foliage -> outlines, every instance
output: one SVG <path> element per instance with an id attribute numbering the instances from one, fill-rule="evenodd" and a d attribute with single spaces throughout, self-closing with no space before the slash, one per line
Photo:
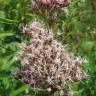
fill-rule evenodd
<path id="1" fill-rule="evenodd" d="M 69 6 L 67 13 L 63 12 L 60 15 L 60 19 L 57 25 L 60 29 L 62 33 L 59 37 L 58 35 L 58 40 L 64 44 L 68 44 L 69 50 L 70 51 L 74 52 L 77 56 L 78 54 L 80 55 L 88 60 L 88 62 L 84 67 L 84 69 L 88 74 L 89 75 L 87 80 L 80 82 L 80 84 L 72 84 L 72 85 L 74 92 L 74 96 L 95 96 L 96 94 L 96 47 L 96 0 L 70 0 L 72 1 Z M 28 85 L 23 84 L 15 79 L 13 77 L 15 73 L 15 71 L 19 65 L 19 62 L 13 62 L 15 61 L 13 57 L 15 56 L 18 51 L 19 50 L 17 46 L 20 42 L 25 42 L 26 40 L 27 39 L 23 36 L 22 35 L 21 31 L 23 26 L 28 23 L 30 23 L 34 19 L 36 18 L 32 12 L 31 11 L 31 6 L 29 6 L 31 1 L 29 0 L 0 0 L 0 96 L 47 96 L 48 94 L 45 92 L 34 92 L 30 86 Z M 53 96 L 58 96 L 58 92 L 56 92 L 56 93 L 52 95 Z M 49 93 L 49 96 L 51 96 L 51 95 Z"/>

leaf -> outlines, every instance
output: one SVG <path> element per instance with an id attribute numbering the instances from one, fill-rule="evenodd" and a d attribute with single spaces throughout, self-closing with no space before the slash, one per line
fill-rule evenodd
<path id="1" fill-rule="evenodd" d="M 11 67 L 14 62 L 14 58 L 12 58 L 12 55 L 10 55 L 7 57 L 2 59 L 3 61 L 3 63 L 1 67 L 1 70 L 9 71 Z"/>
<path id="2" fill-rule="evenodd" d="M 8 49 L 15 52 L 18 51 L 18 42 L 13 42 L 9 44 L 6 44 L 5 48 L 7 49 L 10 48 Z"/>
<path id="3" fill-rule="evenodd" d="M 6 31 L 0 31 L 0 38 L 5 38 L 3 37 L 11 36 L 15 35 L 14 32 Z"/>
<path id="4" fill-rule="evenodd" d="M 2 6 L 0 7 L 2 7 L 8 4 L 9 4 L 10 0 L 0 0 L 0 5 L 4 5 Z"/>
<path id="5" fill-rule="evenodd" d="M 0 23 L 4 23 L 11 24 L 18 23 L 18 21 L 17 20 L 5 19 L 0 17 Z"/>
<path id="6" fill-rule="evenodd" d="M 5 15 L 4 11 L 0 11 L 0 17 L 5 18 Z"/>
<path id="7" fill-rule="evenodd" d="M 2 82 L 6 88 L 6 89 L 9 88 L 10 85 L 9 82 L 10 79 L 9 76 L 6 76 L 2 78 Z"/>
<path id="8" fill-rule="evenodd" d="M 90 53 L 92 49 L 93 48 L 95 43 L 92 41 L 84 41 L 86 42 L 82 42 L 81 47 L 84 51 L 88 53 L 89 52 Z"/>
<path id="9" fill-rule="evenodd" d="M 31 86 L 28 85 L 24 85 L 26 86 L 23 86 L 16 90 L 10 93 L 9 96 L 19 96 L 19 94 L 23 92 Z"/>

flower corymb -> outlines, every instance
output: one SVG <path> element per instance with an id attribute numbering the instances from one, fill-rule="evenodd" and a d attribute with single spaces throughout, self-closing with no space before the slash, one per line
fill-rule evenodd
<path id="1" fill-rule="evenodd" d="M 41 23 L 37 22 L 33 22 L 30 26 L 26 26 L 23 30 L 23 34 L 30 37 L 30 43 L 25 43 L 21 44 L 20 48 L 21 48 L 20 52 L 18 54 L 18 59 L 20 62 L 21 66 L 19 70 L 16 75 L 16 78 L 35 87 L 36 88 L 40 88 L 45 89 L 49 92 L 56 90 L 58 90 L 61 92 L 65 92 L 66 88 L 65 85 L 67 85 L 67 86 L 72 82 L 78 82 L 85 78 L 86 78 L 86 74 L 84 73 L 82 69 L 82 65 L 84 62 L 84 60 L 82 58 L 73 56 L 66 50 L 65 46 L 60 43 L 56 40 L 55 41 L 54 36 L 52 32 L 51 31 L 44 28 Z"/>

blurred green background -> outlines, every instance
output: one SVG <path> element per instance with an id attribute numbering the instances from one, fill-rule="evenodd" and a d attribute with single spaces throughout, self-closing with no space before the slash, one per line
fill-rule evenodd
<path id="1" fill-rule="evenodd" d="M 79 54 L 80 56 L 85 57 L 88 61 L 88 63 L 84 65 L 84 68 L 83 68 L 87 73 L 90 76 L 87 78 L 88 79 L 83 81 L 78 84 L 72 84 L 72 89 L 73 89 L 75 93 L 74 92 L 73 96 L 96 96 L 96 0 L 70 0 L 72 1 L 69 6 L 68 9 L 68 13 L 66 14 L 62 12 L 61 16 L 60 17 L 60 21 L 58 24 L 58 26 L 62 32 L 63 35 L 59 37 L 58 36 L 58 40 L 62 42 L 64 44 L 68 44 L 68 47 L 69 51 L 73 52 L 77 55 Z M 18 47 L 17 45 L 25 40 L 22 35 L 21 33 L 22 29 L 22 26 L 29 23 L 33 21 L 36 17 L 31 11 L 31 6 L 29 6 L 31 1 L 29 0 L 0 0 L 0 96 L 48 96 L 45 92 L 36 92 L 32 91 L 32 89 L 29 85 L 23 84 L 21 82 L 14 79 L 13 76 L 15 73 L 14 69 L 15 70 L 18 68 L 19 64 L 17 61 L 16 63 L 13 57 L 14 57 L 18 51 Z M 50 93 L 49 96 L 58 96 L 59 96 L 57 92 L 51 95 Z"/>

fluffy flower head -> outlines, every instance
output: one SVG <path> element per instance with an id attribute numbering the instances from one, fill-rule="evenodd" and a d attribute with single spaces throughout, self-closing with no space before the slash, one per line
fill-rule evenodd
<path id="1" fill-rule="evenodd" d="M 73 56 L 68 52 L 67 51 L 64 45 L 63 45 L 56 40 L 55 41 L 53 33 L 49 30 L 45 29 L 41 26 L 41 23 L 35 22 L 33 22 L 32 25 L 24 27 L 23 33 L 31 38 L 30 43 L 26 44 L 22 44 L 21 46 L 21 50 L 18 55 L 18 60 L 20 60 L 21 67 L 17 73 L 16 78 L 37 88 L 42 88 L 47 90 L 48 91 L 60 90 L 60 92 L 64 92 L 66 88 L 65 87 L 66 84 L 68 86 L 70 82 L 78 82 L 85 78 L 86 78 L 86 74 L 84 73 L 82 69 L 82 65 L 84 62 L 84 60 L 82 58 Z"/>

